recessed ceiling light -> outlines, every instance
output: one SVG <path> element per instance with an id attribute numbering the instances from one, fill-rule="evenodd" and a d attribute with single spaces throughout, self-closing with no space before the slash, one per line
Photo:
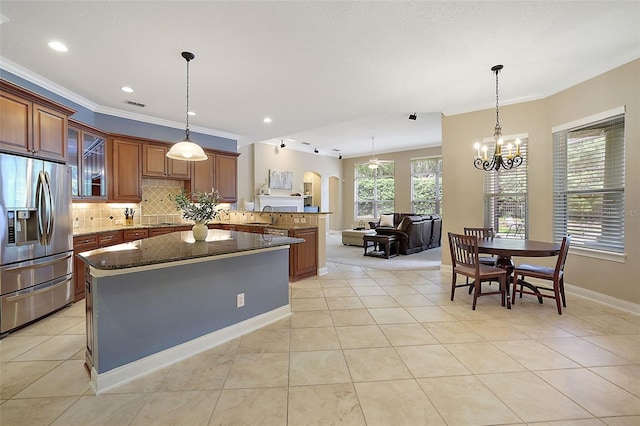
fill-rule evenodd
<path id="1" fill-rule="evenodd" d="M 269 117 L 265 117 L 263 121 L 265 123 L 271 123 L 272 121 L 273 120 Z"/>
<path id="2" fill-rule="evenodd" d="M 193 111 L 188 111 L 187 114 L 191 116 L 195 116 L 197 114 Z"/>
<path id="3" fill-rule="evenodd" d="M 68 49 L 62 42 L 56 41 L 52 41 L 48 43 L 49 47 L 57 51 L 63 52 L 67 52 L 69 50 Z"/>
<path id="4" fill-rule="evenodd" d="M 129 93 L 133 93 L 134 91 L 131 87 L 127 86 L 123 86 L 122 88 L 121 86 L 121 90 L 124 92 Z"/>

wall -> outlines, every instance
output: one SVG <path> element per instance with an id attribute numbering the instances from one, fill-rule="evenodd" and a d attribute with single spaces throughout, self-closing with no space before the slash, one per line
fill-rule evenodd
<path id="1" fill-rule="evenodd" d="M 378 155 L 380 159 L 395 161 L 395 210 L 398 212 L 411 212 L 411 160 L 416 158 L 433 157 L 439 156 L 443 153 L 441 147 L 426 148 Z M 345 227 L 352 227 L 360 221 L 354 217 L 354 202 L 355 198 L 354 189 L 354 168 L 355 164 L 368 162 L 370 156 L 343 159 L 343 203 L 342 222 Z"/>
<path id="2" fill-rule="evenodd" d="M 627 214 L 625 220 L 625 260 L 620 262 L 591 257 L 571 252 L 566 265 L 566 282 L 588 293 L 592 292 L 640 305 L 640 290 L 636 284 L 640 271 L 640 206 L 640 146 L 640 59 L 627 64 L 542 100 L 501 107 L 500 114 L 504 134 L 529 133 L 529 156 L 528 163 L 530 240 L 552 241 L 552 211 L 553 201 L 552 174 L 553 156 L 551 127 L 626 105 L 625 132 L 626 166 L 626 182 L 625 201 Z M 496 111 L 491 109 L 443 118 L 443 173 L 444 209 L 447 218 L 443 222 L 443 237 L 448 232 L 461 232 L 464 226 L 481 226 L 483 222 L 483 184 L 482 173 L 473 167 L 473 143 L 492 134 Z M 526 259 L 532 262 L 553 266 L 555 260 L 551 259 Z M 449 250 L 443 250 L 443 263 L 450 265 Z M 516 263 L 522 263 L 525 259 L 516 259 Z"/>
<path id="3" fill-rule="evenodd" d="M 37 85 L 21 77 L 0 68 L 0 77 L 26 89 L 74 109 L 78 111 L 71 118 L 99 129 L 106 132 L 147 138 L 170 143 L 181 141 L 184 137 L 184 130 L 155 124 L 98 113 L 91 110 L 58 94 Z M 233 152 L 237 152 L 237 141 L 221 137 L 191 131 L 190 135 L 191 139 L 203 147 Z"/>
<path id="4" fill-rule="evenodd" d="M 239 151 L 241 154 L 239 158 L 238 206 L 241 210 L 244 201 L 252 201 L 262 185 L 268 182 L 269 170 L 288 171 L 293 171 L 293 190 L 271 190 L 271 195 L 289 195 L 293 193 L 303 193 L 304 172 L 316 172 L 320 177 L 320 185 L 321 197 L 320 211 L 329 212 L 329 176 L 336 176 L 342 179 L 342 160 L 332 157 L 298 151 L 269 144 L 256 143 L 251 145 L 241 147 Z M 339 215 L 329 215 L 328 221 L 339 220 Z"/>

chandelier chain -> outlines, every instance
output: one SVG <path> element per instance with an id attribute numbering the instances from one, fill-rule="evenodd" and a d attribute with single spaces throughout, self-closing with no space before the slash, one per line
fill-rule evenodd
<path id="1" fill-rule="evenodd" d="M 500 71 L 498 68 L 495 72 L 496 80 L 496 128 L 500 128 L 499 119 L 499 96 L 498 79 L 498 75 Z"/>

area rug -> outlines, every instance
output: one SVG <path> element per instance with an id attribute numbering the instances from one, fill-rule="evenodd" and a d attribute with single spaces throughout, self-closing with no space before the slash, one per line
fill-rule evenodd
<path id="1" fill-rule="evenodd" d="M 348 246 L 341 244 L 341 233 L 330 233 L 327 237 L 327 249 L 326 260 L 329 262 L 359 266 L 380 269 L 394 270 L 439 269 L 441 265 L 441 247 L 436 248 L 408 255 L 401 255 L 387 259 L 364 256 L 364 248 L 356 246 Z"/>

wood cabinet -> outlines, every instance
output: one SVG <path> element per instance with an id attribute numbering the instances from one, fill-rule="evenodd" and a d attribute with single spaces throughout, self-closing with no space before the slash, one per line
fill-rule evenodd
<path id="1" fill-rule="evenodd" d="M 214 186 L 219 192 L 221 199 L 220 201 L 226 203 L 235 203 L 237 200 L 237 154 L 229 154 L 215 153 L 214 172 Z"/>
<path id="2" fill-rule="evenodd" d="M 72 175 L 72 196 L 74 200 L 91 201 L 105 201 L 107 197 L 107 137 L 97 129 L 92 128 L 76 121 L 69 120 L 67 143 L 68 149 L 68 159 L 67 164 L 71 167 Z"/>
<path id="3" fill-rule="evenodd" d="M 124 241 L 127 242 L 143 239 L 149 237 L 149 230 L 147 229 L 133 229 L 131 230 L 125 230 L 123 231 Z"/>
<path id="4" fill-rule="evenodd" d="M 208 157 L 207 160 L 201 161 L 193 162 L 191 170 L 191 177 L 188 192 L 193 193 L 193 192 L 210 193 L 215 188 L 214 177 L 215 155 L 209 151 L 205 151 Z"/>
<path id="5" fill-rule="evenodd" d="M 214 189 L 218 190 L 221 198 L 219 202 L 228 203 L 233 203 L 237 201 L 237 156 L 240 154 L 234 153 L 226 153 L 219 151 L 204 150 L 209 158 L 204 161 L 192 162 L 190 182 L 188 188 L 188 192 L 198 192 L 209 193 Z"/>
<path id="6" fill-rule="evenodd" d="M 143 144 L 143 151 L 142 175 L 145 177 L 156 177 L 174 179 L 190 179 L 190 162 L 186 161 L 174 160 L 166 157 L 169 147 L 165 145 L 153 144 Z"/>
<path id="7" fill-rule="evenodd" d="M 122 231 L 112 231 L 99 234 L 93 234 L 73 237 L 74 263 L 74 303 L 85 298 L 86 285 L 85 268 L 85 262 L 78 258 L 77 254 L 87 251 L 122 243 L 123 239 Z"/>
<path id="8" fill-rule="evenodd" d="M 110 184 L 110 201 L 117 202 L 132 202 L 137 203 L 141 201 L 142 197 L 141 178 L 142 144 L 132 141 L 114 139 L 111 141 L 112 163 L 110 169 L 112 172 L 109 180 Z"/>
<path id="9" fill-rule="evenodd" d="M 86 334 L 85 367 L 91 376 L 94 363 L 94 343 L 93 304 L 93 300 L 92 296 L 93 290 L 92 282 L 89 269 L 89 265 L 84 262 L 81 262 L 82 272 L 82 278 L 86 296 L 85 305 L 85 316 L 86 320 L 85 322 Z"/>
<path id="10" fill-rule="evenodd" d="M 76 111 L 63 105 L 49 100 L 4 80 L 0 80 L 0 133 L 0 150 L 60 162 L 67 162 L 67 134 L 68 116 Z"/>
<path id="11" fill-rule="evenodd" d="M 155 236 L 162 235 L 174 232 L 177 229 L 173 227 L 160 227 L 156 228 L 152 228 L 148 230 L 149 237 L 153 237 Z"/>
<path id="12" fill-rule="evenodd" d="M 317 273 L 317 267 L 318 263 L 317 256 L 318 232 L 317 228 L 310 228 L 306 229 L 294 229 L 289 231 L 289 237 L 302 238 L 306 242 L 290 245 L 289 274 L 290 281 L 296 281 L 306 277 L 315 276 Z"/>

